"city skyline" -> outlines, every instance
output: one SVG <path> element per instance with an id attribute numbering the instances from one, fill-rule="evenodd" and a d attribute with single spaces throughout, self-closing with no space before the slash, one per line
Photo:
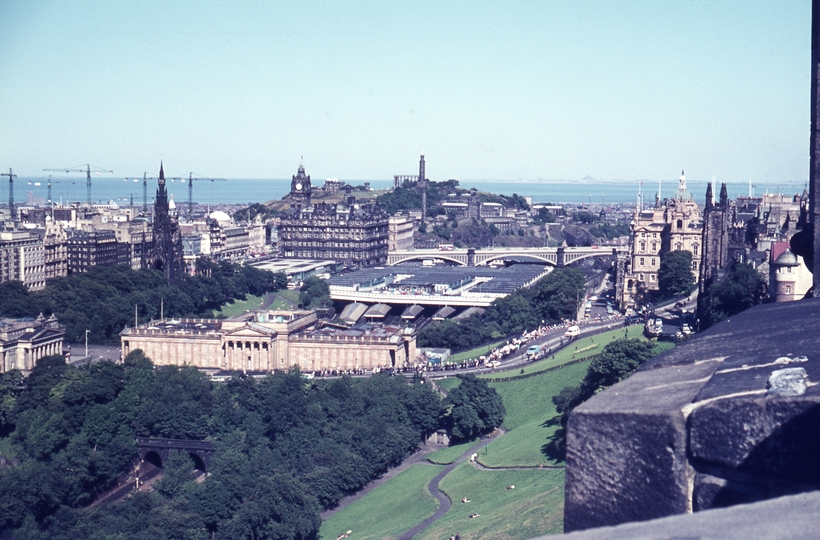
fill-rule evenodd
<path id="1" fill-rule="evenodd" d="M 799 183 L 808 177 L 810 3 L 722 2 L 718 4 L 631 2 L 605 5 L 595 2 L 422 5 L 338 4 L 321 2 L 264 4 L 238 3 L 30 3 L 13 1 L 0 5 L 0 62 L 7 79 L 0 89 L 0 169 L 12 168 L 22 177 L 42 176 L 42 169 L 89 163 L 115 171 L 115 176 L 150 174 L 162 159 L 171 168 L 220 178 L 289 178 L 302 157 L 313 177 L 383 179 L 416 172 L 419 153 L 427 156 L 429 179 L 495 179 L 665 179 L 684 166 L 688 177 L 730 182 Z"/>

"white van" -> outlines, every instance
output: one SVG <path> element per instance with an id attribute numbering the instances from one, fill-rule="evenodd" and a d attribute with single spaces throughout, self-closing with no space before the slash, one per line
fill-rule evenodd
<path id="1" fill-rule="evenodd" d="M 580 334 L 580 327 L 576 325 L 574 325 L 569 327 L 565 333 L 565 337 L 572 338 L 578 337 Z"/>

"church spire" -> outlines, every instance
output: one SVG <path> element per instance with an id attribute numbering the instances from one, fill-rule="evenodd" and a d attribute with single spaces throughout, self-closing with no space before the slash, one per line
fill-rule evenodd
<path id="1" fill-rule="evenodd" d="M 714 198 L 713 193 L 712 184 L 710 181 L 707 185 L 705 205 L 706 210 L 710 210 L 713 206 Z"/>
<path id="2" fill-rule="evenodd" d="M 165 185 L 165 179 L 164 174 L 163 163 L 161 160 L 161 165 L 159 173 L 158 183 L 161 185 Z"/>

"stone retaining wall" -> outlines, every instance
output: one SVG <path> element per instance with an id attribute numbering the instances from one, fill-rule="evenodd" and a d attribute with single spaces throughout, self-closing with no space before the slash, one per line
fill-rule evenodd
<path id="1" fill-rule="evenodd" d="M 816 385 L 820 378 L 820 298 L 796 302 L 759 306 L 731 318 L 645 364 L 635 375 L 590 399 L 572 412 L 568 423 L 565 532 L 668 516 L 820 489 L 820 389 Z"/>

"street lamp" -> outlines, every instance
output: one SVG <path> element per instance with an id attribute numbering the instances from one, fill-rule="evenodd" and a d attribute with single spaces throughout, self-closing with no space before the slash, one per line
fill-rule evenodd
<path id="1" fill-rule="evenodd" d="M 85 356 L 87 359 L 88 355 L 88 335 L 90 331 L 91 330 L 87 329 L 85 331 Z"/>

